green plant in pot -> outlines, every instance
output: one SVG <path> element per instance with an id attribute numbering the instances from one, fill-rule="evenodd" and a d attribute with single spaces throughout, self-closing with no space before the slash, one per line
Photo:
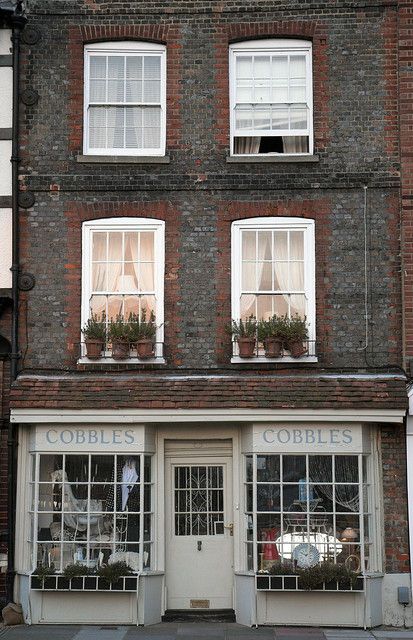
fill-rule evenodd
<path id="1" fill-rule="evenodd" d="M 119 313 L 114 321 L 111 317 L 108 328 L 108 337 L 112 345 L 112 357 L 118 360 L 127 359 L 130 355 L 130 328 L 128 323 L 124 319 L 122 315 Z"/>
<path id="2" fill-rule="evenodd" d="M 130 567 L 124 562 L 120 561 L 105 565 L 99 568 L 97 575 L 102 578 L 103 578 L 106 583 L 111 584 L 118 582 L 121 577 L 126 576 L 134 574 L 133 573 Z"/>
<path id="3" fill-rule="evenodd" d="M 277 358 L 282 355 L 282 351 L 286 338 L 288 326 L 288 318 L 285 316 L 280 316 L 274 315 L 267 320 L 260 320 L 258 324 L 258 340 L 264 344 L 265 354 L 267 358 Z"/>
<path id="4" fill-rule="evenodd" d="M 87 321 L 82 330 L 86 348 L 86 354 L 89 359 L 100 359 L 106 340 L 106 323 L 105 314 L 99 315 L 92 313 L 90 318 Z"/>
<path id="5" fill-rule="evenodd" d="M 235 341 L 237 341 L 239 350 L 239 356 L 243 358 L 252 357 L 255 352 L 257 332 L 257 323 L 256 319 L 252 314 L 246 319 L 237 321 L 233 319 L 228 330 L 232 335 Z"/>
<path id="6" fill-rule="evenodd" d="M 288 320 L 286 330 L 286 337 L 287 347 L 290 353 L 293 358 L 298 358 L 308 351 L 304 343 L 309 338 L 308 327 L 306 321 L 306 317 L 302 318 L 297 314 Z"/>
<path id="7" fill-rule="evenodd" d="M 146 309 L 143 309 L 140 319 L 138 314 L 130 314 L 129 320 L 130 334 L 130 341 L 136 344 L 138 358 L 145 359 L 152 357 L 154 352 L 154 345 L 156 333 L 155 315 L 153 311 L 150 312 L 149 319 L 146 318 Z"/>

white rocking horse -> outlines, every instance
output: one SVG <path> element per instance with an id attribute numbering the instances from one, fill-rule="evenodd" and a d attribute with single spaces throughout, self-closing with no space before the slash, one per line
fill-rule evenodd
<path id="1" fill-rule="evenodd" d="M 62 493 L 63 515 L 64 523 L 69 527 L 75 529 L 75 539 L 77 532 L 87 531 L 88 521 L 88 517 L 90 528 L 97 527 L 100 534 L 100 522 L 103 517 L 102 513 L 103 509 L 102 502 L 94 499 L 79 499 L 74 496 L 71 486 L 68 481 L 67 473 L 60 469 L 51 473 L 52 482 L 62 486 Z M 94 512 L 100 512 L 99 514 Z"/>

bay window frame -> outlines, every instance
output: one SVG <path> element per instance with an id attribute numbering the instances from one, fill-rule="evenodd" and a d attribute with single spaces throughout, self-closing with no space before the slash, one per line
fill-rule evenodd
<path id="1" fill-rule="evenodd" d="M 166 145 L 166 46 L 161 44 L 139 41 L 121 41 L 117 42 L 108 42 L 89 44 L 84 46 L 84 103 L 83 126 L 83 155 L 118 156 L 164 156 Z M 159 56 L 161 64 L 160 95 L 160 101 L 152 103 L 147 101 L 133 102 L 124 102 L 108 101 L 96 103 L 91 103 L 89 86 L 90 78 L 90 56 L 128 56 Z M 97 148 L 90 146 L 89 135 L 89 111 L 91 106 L 134 107 L 141 107 L 160 106 L 160 147 L 148 148 L 117 148 L 113 147 Z"/>

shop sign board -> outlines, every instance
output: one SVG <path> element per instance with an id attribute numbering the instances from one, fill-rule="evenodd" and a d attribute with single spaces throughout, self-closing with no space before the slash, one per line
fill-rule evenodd
<path id="1" fill-rule="evenodd" d="M 363 431 L 361 425 L 350 423 L 343 424 L 337 423 L 322 424 L 312 423 L 288 424 L 278 423 L 270 423 L 266 424 L 255 424 L 245 428 L 243 436 L 243 452 L 309 452 L 358 453 L 365 451 L 367 442 L 363 442 Z"/>
<path id="2" fill-rule="evenodd" d="M 140 425 L 128 425 L 124 427 L 115 424 L 102 426 L 70 425 L 38 425 L 35 430 L 33 439 L 31 443 L 31 449 L 37 451 L 54 451 L 69 452 L 102 451 L 110 453 L 117 452 L 133 452 L 152 451 L 154 447 L 153 429 Z"/>

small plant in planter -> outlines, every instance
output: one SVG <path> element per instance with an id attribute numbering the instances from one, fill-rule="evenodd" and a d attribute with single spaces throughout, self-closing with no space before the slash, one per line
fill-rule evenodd
<path id="1" fill-rule="evenodd" d="M 323 585 L 334 590 L 337 583 L 342 590 L 347 590 L 355 586 L 359 574 L 349 569 L 344 565 L 340 565 L 329 562 L 322 563 L 305 569 L 296 570 L 299 575 L 299 585 L 301 589 L 310 590 L 323 589 Z"/>
<path id="2" fill-rule="evenodd" d="M 55 575 L 55 567 L 53 563 L 49 566 L 40 564 L 36 568 L 33 575 L 36 576 L 40 583 L 43 589 L 47 585 L 47 579 L 51 576 Z"/>
<path id="3" fill-rule="evenodd" d="M 112 344 L 112 358 L 121 360 L 130 357 L 130 328 L 128 323 L 124 320 L 123 316 L 119 314 L 114 321 L 111 317 L 108 328 L 108 337 Z"/>
<path id="4" fill-rule="evenodd" d="M 156 332 L 155 315 L 151 310 L 148 321 L 146 318 L 146 309 L 143 309 L 140 319 L 137 314 L 130 314 L 128 324 L 129 322 L 130 334 L 130 341 L 136 344 L 138 357 L 142 359 L 146 359 L 153 356 Z"/>
<path id="5" fill-rule="evenodd" d="M 237 341 L 239 350 L 239 356 L 243 358 L 248 358 L 254 355 L 255 351 L 257 332 L 257 323 L 256 319 L 252 314 L 245 320 L 240 319 L 239 321 L 233 320 L 228 330 L 232 335 L 235 341 Z"/>
<path id="6" fill-rule="evenodd" d="M 308 338 L 308 329 L 306 321 L 306 317 L 301 318 L 298 314 L 288 320 L 287 319 L 286 336 L 287 347 L 292 357 L 297 358 L 301 357 L 307 350 L 304 343 Z"/>
<path id="7" fill-rule="evenodd" d="M 282 351 L 287 335 L 289 321 L 287 317 L 274 315 L 269 320 L 260 320 L 258 323 L 258 340 L 264 344 L 266 358 L 277 358 L 282 355 Z"/>
<path id="8" fill-rule="evenodd" d="M 92 573 L 90 568 L 85 565 L 78 563 L 70 564 L 65 567 L 63 571 L 63 577 L 69 580 L 72 588 L 78 589 L 82 588 L 83 584 L 82 578 Z"/>
<path id="9" fill-rule="evenodd" d="M 122 576 L 126 576 L 134 574 L 133 573 L 130 567 L 124 562 L 120 561 L 121 562 L 115 562 L 111 564 L 105 565 L 99 568 L 97 575 L 105 581 L 108 585 L 112 585 L 118 582 Z"/>
<path id="10" fill-rule="evenodd" d="M 86 347 L 86 354 L 89 359 L 100 359 L 104 345 L 106 341 L 106 330 L 105 313 L 100 316 L 92 313 L 86 324 L 84 326 L 82 330 Z"/>

